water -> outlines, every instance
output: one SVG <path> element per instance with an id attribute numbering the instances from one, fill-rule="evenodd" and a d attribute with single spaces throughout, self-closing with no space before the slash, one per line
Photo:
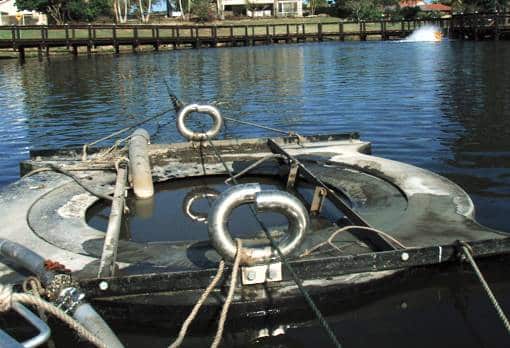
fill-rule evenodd
<path id="1" fill-rule="evenodd" d="M 164 79 L 174 92 L 188 102 L 217 102 L 224 115 L 308 134 L 359 131 L 363 139 L 373 142 L 373 154 L 424 167 L 452 179 L 470 194 L 476 204 L 478 221 L 493 228 L 510 232 L 510 122 L 510 44 L 506 42 L 456 42 L 447 40 L 440 43 L 420 42 L 367 42 L 307 44 L 220 49 L 187 50 L 149 54 L 68 58 L 54 58 L 49 62 L 30 61 L 23 67 L 15 61 L 0 61 L 0 99 L 3 121 L 0 125 L 0 187 L 18 178 L 18 162 L 28 156 L 29 149 L 79 146 L 170 106 Z M 466 296 L 475 303 L 459 304 L 451 292 L 443 291 L 434 277 L 427 286 L 428 295 L 441 297 L 431 306 L 437 311 L 427 311 L 422 322 L 418 311 L 408 319 L 417 321 L 412 331 L 400 311 L 375 310 L 379 316 L 369 317 L 370 310 L 358 309 L 361 316 L 339 325 L 339 333 L 345 332 L 350 346 L 363 347 L 378 341 L 373 329 L 381 321 L 396 331 L 387 335 L 396 339 L 382 346 L 408 346 L 414 342 L 414 336 L 425 337 L 429 329 L 438 330 L 429 343 L 438 346 L 455 346 L 453 337 L 462 336 L 463 347 L 502 346 L 505 340 L 493 310 L 477 287 Z M 294 331 L 280 338 L 269 339 L 269 346 L 298 346 L 296 340 L 327 342 L 319 328 L 312 324 L 310 329 Z M 273 135 L 267 131 L 229 123 L 223 137 L 251 137 Z M 163 127 L 154 142 L 165 142 L 182 140 L 171 124 Z M 507 285 L 508 263 L 502 261 L 491 268 L 495 273 L 491 280 Z M 458 280 L 447 273 L 446 288 L 461 291 Z M 403 290 L 396 294 L 396 303 L 412 297 L 411 291 Z M 508 291 L 499 291 L 504 307 L 510 313 Z M 335 315 L 341 322 L 347 313 L 358 313 L 352 308 L 345 313 L 345 308 Z M 462 273 L 458 277 L 471 279 L 471 275 Z M 452 336 L 442 341 L 450 331 Z"/>
<path id="2" fill-rule="evenodd" d="M 432 42 L 441 41 L 442 35 L 442 31 L 439 27 L 431 25 L 427 25 L 415 30 L 413 33 L 403 40 L 405 42 Z"/>

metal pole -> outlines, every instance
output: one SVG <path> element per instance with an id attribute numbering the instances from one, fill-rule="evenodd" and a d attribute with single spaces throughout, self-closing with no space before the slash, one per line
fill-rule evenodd
<path id="1" fill-rule="evenodd" d="M 114 271 L 121 225 L 124 210 L 125 198 L 125 193 L 127 178 L 127 168 L 125 164 L 118 165 L 119 166 L 113 200 L 106 234 L 98 273 L 98 277 L 109 277 L 114 275 Z"/>

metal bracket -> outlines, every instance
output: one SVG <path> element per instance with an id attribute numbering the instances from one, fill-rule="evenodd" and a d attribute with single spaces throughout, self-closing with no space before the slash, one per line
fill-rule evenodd
<path id="1" fill-rule="evenodd" d="M 293 187 L 294 187 L 295 181 L 298 174 L 299 166 L 299 164 L 295 161 L 291 160 L 290 163 L 290 167 L 287 181 L 286 188 L 289 189 Z"/>
<path id="2" fill-rule="evenodd" d="M 276 282 L 282 280 L 282 266 L 280 261 L 276 263 L 272 263 L 265 265 L 261 265 L 241 267 L 241 276 L 243 285 L 248 285 L 259 284 L 269 282 Z"/>
<path id="3" fill-rule="evenodd" d="M 318 214 L 321 212 L 325 199 L 327 195 L 327 191 L 324 187 L 318 186 L 316 186 L 313 196 L 310 209 L 310 213 L 314 214 Z"/>
<path id="4" fill-rule="evenodd" d="M 61 309 L 66 313 L 73 313 L 77 306 L 82 302 L 86 295 L 74 287 L 69 287 L 64 289 L 60 292 L 59 296 L 56 301 L 56 306 Z"/>

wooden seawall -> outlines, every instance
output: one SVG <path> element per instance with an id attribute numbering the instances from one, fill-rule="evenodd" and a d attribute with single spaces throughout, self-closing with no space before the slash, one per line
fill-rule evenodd
<path id="1" fill-rule="evenodd" d="M 499 14 L 473 14 L 455 15 L 450 18 L 442 18 L 426 20 L 402 21 L 385 20 L 381 21 L 362 22 L 312 23 L 251 25 L 198 25 L 186 26 L 164 25 L 71 25 L 49 26 L 0 26 L 0 49 L 11 49 L 17 51 L 21 60 L 25 60 L 25 48 L 36 48 L 41 59 L 44 51 L 49 54 L 50 48 L 62 47 L 68 49 L 72 54 L 77 54 L 80 47 L 84 47 L 90 54 L 95 47 L 110 46 L 118 53 L 121 46 L 130 46 L 135 52 L 141 45 L 151 45 L 156 51 L 163 45 L 170 45 L 174 47 L 207 47 L 248 45 L 335 40 L 387 40 L 404 38 L 418 28 L 427 25 L 435 25 L 452 38 L 476 40 L 491 39 L 496 40 L 510 38 L 510 13 Z"/>
<path id="2" fill-rule="evenodd" d="M 465 40 L 491 40 L 510 39 L 510 13 L 474 13 L 472 14 L 453 15 L 452 18 L 450 28 L 450 38 Z"/>
<path id="3" fill-rule="evenodd" d="M 135 52 L 139 46 L 146 45 L 153 46 L 156 51 L 163 45 L 171 45 L 175 47 L 191 47 L 195 48 L 225 46 L 250 45 L 312 41 L 339 40 L 348 40 L 352 39 L 367 40 L 375 39 L 382 40 L 399 39 L 407 36 L 418 27 L 426 25 L 436 25 L 446 32 L 450 21 L 443 19 L 431 20 L 359 22 L 317 23 L 250 25 L 205 25 L 183 26 L 159 25 L 73 25 L 51 26 L 0 26 L 0 49 L 12 49 L 19 52 L 20 59 L 24 60 L 26 48 L 37 48 L 41 58 L 43 51 L 49 52 L 50 48 L 61 47 L 69 49 L 72 53 L 77 54 L 79 47 L 85 47 L 90 54 L 95 47 L 110 46 L 118 53 L 121 46 L 130 46 Z"/>

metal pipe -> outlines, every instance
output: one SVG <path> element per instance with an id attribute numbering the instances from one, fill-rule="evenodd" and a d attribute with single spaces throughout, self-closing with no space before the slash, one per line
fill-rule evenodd
<path id="1" fill-rule="evenodd" d="M 152 179 L 150 160 L 148 154 L 147 146 L 150 142 L 150 135 L 145 129 L 139 128 L 132 134 L 129 144 L 129 162 L 131 179 L 135 196 L 140 199 L 144 199 L 152 197 L 154 194 L 154 187 Z"/>
<path id="2" fill-rule="evenodd" d="M 109 277 L 114 275 L 118 244 L 125 203 L 125 194 L 127 178 L 127 168 L 121 164 L 118 169 L 116 183 L 107 230 L 104 241 L 102 253 L 98 273 L 98 277 Z"/>
<path id="3" fill-rule="evenodd" d="M 257 211 L 275 211 L 285 216 L 289 222 L 288 231 L 288 236 L 279 241 L 278 247 L 284 256 L 289 255 L 302 241 L 309 225 L 308 213 L 302 203 L 295 197 L 286 192 L 275 190 L 262 191 L 259 184 L 246 184 L 234 186 L 222 193 L 214 203 L 209 214 L 209 237 L 216 250 L 221 256 L 230 261 L 234 260 L 237 251 L 237 247 L 228 230 L 228 221 L 233 210 L 242 204 L 254 202 L 256 207 Z M 273 249 L 269 246 L 262 246 L 258 247 L 243 247 L 243 254 L 240 261 L 244 265 L 251 265 L 270 261 L 275 258 Z"/>
<path id="4" fill-rule="evenodd" d="M 4 239 L 0 239 L 0 255 L 12 260 L 39 278 L 45 285 L 51 280 L 55 273 L 46 270 L 44 264 L 44 259 L 39 255 L 27 248 L 17 243 Z"/>
<path id="5" fill-rule="evenodd" d="M 41 279 L 42 283 L 48 286 L 57 278 L 61 283 L 54 293 L 59 297 L 56 300 L 64 311 L 72 312 L 73 317 L 98 337 L 102 341 L 106 343 L 108 347 L 121 348 L 123 347 L 113 332 L 94 309 L 90 305 L 83 301 L 85 296 L 81 290 L 76 287 L 67 285 L 72 283 L 69 275 L 56 274 L 55 272 L 46 270 L 44 264 L 44 259 L 39 255 L 20 244 L 3 239 L 0 239 L 0 254 L 5 257 L 15 262 Z M 70 281 L 62 281 L 62 276 L 68 277 Z"/>
<path id="6" fill-rule="evenodd" d="M 78 321 L 86 328 L 103 342 L 107 347 L 112 348 L 123 348 L 123 345 L 108 325 L 102 318 L 93 308 L 89 303 L 83 303 L 78 305 L 73 315 L 74 318 Z"/>

